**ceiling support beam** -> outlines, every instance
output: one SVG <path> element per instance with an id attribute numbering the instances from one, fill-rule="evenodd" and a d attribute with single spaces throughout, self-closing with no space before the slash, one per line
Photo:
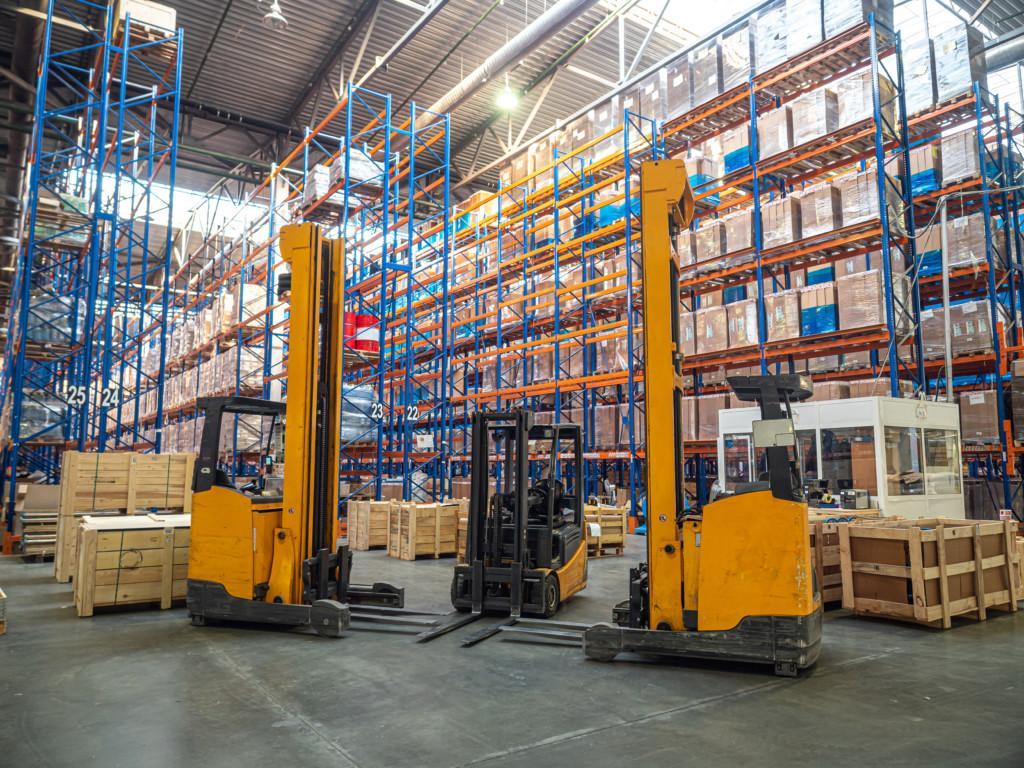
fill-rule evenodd
<path id="1" fill-rule="evenodd" d="M 669 5 L 672 0 L 664 0 L 660 10 L 654 21 L 649 27 L 644 38 L 635 55 L 633 60 L 626 73 L 624 80 L 628 79 L 634 72 L 647 48 Z"/>
<path id="2" fill-rule="evenodd" d="M 550 76 L 548 80 L 530 111 L 513 145 L 518 147 L 523 141 L 536 116 L 557 78 L 560 70 L 555 70 Z"/>

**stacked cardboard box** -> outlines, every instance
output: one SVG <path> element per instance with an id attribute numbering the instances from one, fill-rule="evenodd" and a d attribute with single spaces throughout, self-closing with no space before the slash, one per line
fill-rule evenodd
<path id="1" fill-rule="evenodd" d="M 786 0 L 787 31 L 786 42 L 787 56 L 791 58 L 816 45 L 822 41 L 823 33 L 822 7 L 820 0 Z"/>
<path id="2" fill-rule="evenodd" d="M 681 341 L 682 352 L 685 357 L 696 354 L 696 342 L 694 316 L 693 312 L 681 311 L 679 317 L 679 337 Z"/>
<path id="3" fill-rule="evenodd" d="M 768 341 L 772 342 L 800 337 L 801 322 L 800 313 L 800 298 L 797 289 L 791 289 L 764 296 Z"/>
<path id="4" fill-rule="evenodd" d="M 762 205 L 761 210 L 763 247 L 767 249 L 802 239 L 799 201 L 795 197 L 791 196 L 773 200 Z"/>
<path id="5" fill-rule="evenodd" d="M 793 129 L 793 145 L 798 146 L 835 131 L 838 126 L 839 115 L 837 92 L 829 87 L 816 89 L 798 97 L 791 102 Z"/>
<path id="6" fill-rule="evenodd" d="M 696 354 L 706 354 L 724 351 L 728 348 L 728 320 L 727 311 L 724 306 L 714 306 L 696 310 L 694 316 L 696 339 Z"/>
<path id="7" fill-rule="evenodd" d="M 684 441 L 693 441 L 697 440 L 699 422 L 698 424 L 697 403 L 698 398 L 690 396 L 685 396 L 683 400 L 682 428 Z"/>
<path id="8" fill-rule="evenodd" d="M 943 155 L 939 146 L 934 144 L 928 144 L 912 149 L 909 154 L 910 160 L 910 170 L 909 177 L 912 194 L 916 196 L 937 190 L 941 186 L 943 177 Z"/>
<path id="9" fill-rule="evenodd" d="M 974 82 L 980 82 L 985 87 L 984 40 L 981 33 L 974 27 L 959 23 L 934 35 L 934 48 L 937 102 L 942 103 L 971 90 Z"/>
<path id="10" fill-rule="evenodd" d="M 950 342 L 953 356 L 959 356 L 991 352 L 993 345 L 987 302 L 980 300 L 973 300 L 950 306 Z M 925 357 L 931 359 L 943 357 L 945 348 L 944 311 L 942 307 L 921 310 L 921 331 Z"/>
<path id="11" fill-rule="evenodd" d="M 722 70 L 721 49 L 718 39 L 698 47 L 691 52 L 691 64 L 693 95 L 693 106 L 698 106 L 719 95 L 722 90 Z"/>
<path id="12" fill-rule="evenodd" d="M 793 120 L 792 111 L 789 105 L 785 105 L 776 109 L 765 112 L 757 118 L 758 136 L 758 153 L 760 158 L 770 158 L 793 147 Z"/>
<path id="13" fill-rule="evenodd" d="M 696 405 L 698 426 L 697 440 L 717 440 L 719 429 L 719 411 L 729 408 L 729 396 L 725 394 L 718 394 L 699 397 Z"/>
<path id="14" fill-rule="evenodd" d="M 721 136 L 721 143 L 723 155 L 724 172 L 728 174 L 749 166 L 751 161 L 750 142 L 750 133 L 748 125 L 742 125 L 725 131 Z"/>
<path id="15" fill-rule="evenodd" d="M 666 114 L 667 88 L 667 70 L 659 69 L 646 78 L 638 85 L 639 97 L 639 114 L 649 119 L 665 120 Z"/>
<path id="16" fill-rule="evenodd" d="M 738 28 L 725 32 L 721 37 L 722 79 L 722 90 L 726 91 L 738 85 L 747 84 L 750 72 L 753 50 L 753 37 L 747 24 L 743 23 Z"/>
<path id="17" fill-rule="evenodd" d="M 689 111 L 692 105 L 692 82 L 690 60 L 688 55 L 682 55 L 666 67 L 666 119 L 670 120 Z"/>
<path id="18" fill-rule="evenodd" d="M 999 442 L 998 410 L 997 399 L 999 395 L 994 389 L 975 392 L 962 392 L 959 396 L 961 427 L 961 436 L 963 444 L 993 444 Z"/>
<path id="19" fill-rule="evenodd" d="M 879 325 L 885 322 L 885 295 L 882 275 L 880 270 L 874 269 L 869 271 L 845 275 L 837 279 L 838 314 L 839 328 L 843 330 Z"/>
<path id="20" fill-rule="evenodd" d="M 787 10 L 785 0 L 779 1 L 759 11 L 751 23 L 754 30 L 755 68 L 760 73 L 764 73 L 787 59 Z"/>
<path id="21" fill-rule="evenodd" d="M 947 223 L 947 265 L 952 269 L 983 264 L 986 260 L 985 220 L 984 214 L 980 212 L 972 215 L 950 219 Z"/>
<path id="22" fill-rule="evenodd" d="M 813 394 L 810 399 L 814 401 L 818 401 L 848 399 L 850 396 L 850 388 L 848 383 L 835 381 L 828 382 L 813 382 Z"/>
<path id="23" fill-rule="evenodd" d="M 725 242 L 729 253 L 733 253 L 753 247 L 753 213 L 752 208 L 746 207 L 738 210 L 723 217 L 725 229 Z"/>
<path id="24" fill-rule="evenodd" d="M 815 285 L 811 285 L 799 290 L 800 312 L 800 327 L 802 336 L 810 336 L 833 332 L 838 329 L 838 317 L 836 299 L 836 282 L 828 282 Z"/>
<path id="25" fill-rule="evenodd" d="M 592 138 L 597 139 L 622 125 L 622 114 L 619 96 L 615 95 L 600 105 L 591 110 L 589 114 Z M 621 149 L 622 143 L 621 133 L 617 132 L 595 144 L 592 151 L 595 163 Z"/>
<path id="26" fill-rule="evenodd" d="M 834 183 L 840 193 L 842 204 L 842 219 L 844 227 L 848 227 L 866 221 L 879 218 L 879 202 L 876 172 L 872 169 L 837 178 Z"/>
<path id="27" fill-rule="evenodd" d="M 756 345 L 759 339 L 757 303 L 756 299 L 752 298 L 739 301 L 726 305 L 729 341 L 729 348 L 735 348 Z"/>
<path id="28" fill-rule="evenodd" d="M 711 219 L 705 221 L 695 233 L 695 248 L 696 258 L 698 262 L 716 258 L 725 254 L 727 249 L 725 226 L 721 219 Z"/>
<path id="29" fill-rule="evenodd" d="M 688 228 L 678 233 L 676 239 L 676 248 L 680 261 L 681 266 L 686 266 L 694 264 L 697 260 L 696 253 L 696 233 Z"/>
<path id="30" fill-rule="evenodd" d="M 838 109 L 837 120 L 837 127 L 840 128 L 873 118 L 874 112 L 872 89 L 871 67 L 867 67 L 839 80 L 832 86 L 836 92 Z M 890 79 L 879 72 L 879 84 L 880 106 L 883 119 L 883 128 L 887 129 L 895 124 L 895 89 Z"/>
<path id="31" fill-rule="evenodd" d="M 895 10 L 897 27 L 900 31 L 901 35 L 905 88 L 905 100 L 908 117 L 931 108 L 936 102 L 935 65 L 932 43 L 923 20 L 928 18 L 924 0 L 916 0 L 900 4 Z"/>
<path id="32" fill-rule="evenodd" d="M 824 18 L 824 35 L 827 40 L 848 29 L 867 22 L 870 13 L 874 13 L 876 22 L 880 24 L 879 32 L 893 27 L 893 0 L 828 0 L 826 6 L 827 12 Z"/>
<path id="33" fill-rule="evenodd" d="M 947 186 L 980 176 L 979 154 L 977 142 L 977 132 L 975 128 L 962 131 L 942 136 L 941 145 L 942 166 L 941 170 L 942 186 Z"/>
<path id="34" fill-rule="evenodd" d="M 800 207 L 801 237 L 806 238 L 832 231 L 842 227 L 842 207 L 839 191 L 830 182 L 822 182 L 811 186 L 794 195 L 799 201 Z"/>
<path id="35" fill-rule="evenodd" d="M 849 382 L 850 392 L 850 397 L 886 397 L 891 396 L 890 380 L 887 374 L 876 378 L 854 380 Z M 899 388 L 902 396 L 913 396 L 914 384 L 908 381 L 899 381 Z"/>

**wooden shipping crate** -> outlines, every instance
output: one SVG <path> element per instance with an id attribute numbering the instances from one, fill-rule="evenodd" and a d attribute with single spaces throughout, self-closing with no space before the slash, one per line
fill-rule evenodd
<path id="1" fill-rule="evenodd" d="M 584 513 L 589 557 L 620 556 L 624 554 L 625 537 L 628 530 L 628 506 L 614 507 L 584 505 Z M 591 526 L 596 526 L 599 532 L 594 533 Z"/>
<path id="2" fill-rule="evenodd" d="M 192 483 L 195 454 L 146 454 L 122 452 L 90 453 L 67 451 L 62 454 L 59 513 L 54 567 L 56 580 L 68 582 L 76 571 L 76 557 L 78 517 L 85 515 L 128 515 L 155 510 L 180 510 L 184 514 L 191 513 Z"/>
<path id="3" fill-rule="evenodd" d="M 81 617 L 92 616 L 95 607 L 131 604 L 158 603 L 162 609 L 170 608 L 173 601 L 186 597 L 191 515 L 153 515 L 112 517 L 83 517 L 78 528 L 79 555 L 74 583 L 74 595 L 77 614 Z"/>
<path id="4" fill-rule="evenodd" d="M 1021 556 L 1017 545 L 1013 523 L 1006 521 L 977 521 L 946 519 L 917 519 L 901 521 L 841 524 L 839 532 L 842 575 L 843 607 L 864 615 L 881 616 L 950 628 L 952 616 L 968 615 L 984 621 L 989 609 L 1016 611 L 1023 592 L 1020 569 Z"/>
<path id="5" fill-rule="evenodd" d="M 466 501 L 462 500 L 435 504 L 402 502 L 395 504 L 391 509 L 388 544 L 388 555 L 405 560 L 414 560 L 417 556 L 430 555 L 435 558 L 445 555 L 455 555 L 457 550 L 457 532 L 458 520 L 466 508 Z"/>
<path id="6" fill-rule="evenodd" d="M 468 516 L 460 515 L 457 525 L 457 550 L 456 548 L 457 563 L 462 564 L 466 563 L 466 551 L 468 544 Z"/>
<path id="7" fill-rule="evenodd" d="M 383 501 L 349 500 L 347 504 L 348 510 L 348 537 L 350 550 L 359 551 L 364 551 L 379 547 L 388 547 L 390 515 L 393 504 L 390 500 Z"/>
<path id="8" fill-rule="evenodd" d="M 877 520 L 882 516 L 878 510 L 837 510 L 833 513 L 818 512 L 812 508 L 809 513 L 809 523 L 812 566 L 815 570 L 823 604 L 842 602 L 842 575 L 840 557 L 840 543 L 839 526 L 844 523 Z M 897 518 L 885 518 L 891 520 Z"/>

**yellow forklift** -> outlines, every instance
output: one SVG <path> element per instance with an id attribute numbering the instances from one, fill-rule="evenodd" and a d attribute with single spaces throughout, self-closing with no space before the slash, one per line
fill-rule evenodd
<path id="1" fill-rule="evenodd" d="M 582 457 L 582 433 L 579 424 L 534 424 L 532 413 L 522 409 L 505 412 L 475 412 L 472 417 L 471 446 L 471 485 L 465 563 L 455 566 L 451 586 L 451 604 L 462 615 L 421 634 L 418 640 L 427 641 L 493 613 L 508 613 L 509 620 L 468 636 L 461 644 L 468 647 L 518 624 L 522 616 L 553 617 L 564 602 L 587 586 L 587 554 L 581 479 Z M 492 494 L 489 481 L 492 456 L 496 456 L 502 486 Z M 546 464 L 539 478 L 530 479 L 531 455 Z"/>
<path id="2" fill-rule="evenodd" d="M 810 381 L 799 375 L 730 377 L 729 384 L 739 399 L 760 404 L 761 420 L 754 423 L 754 445 L 767 453 L 767 472 L 757 481 L 711 501 L 695 514 L 685 512 L 682 440 L 682 348 L 679 336 L 679 262 L 672 246 L 674 232 L 689 225 L 695 208 L 683 160 L 645 162 L 641 168 L 646 453 L 645 458 L 647 505 L 646 562 L 631 570 L 629 600 L 616 607 L 611 624 L 599 624 L 583 629 L 583 649 L 588 658 L 608 661 L 625 652 L 671 657 L 727 660 L 771 665 L 777 675 L 794 675 L 814 664 L 820 652 L 822 605 L 811 562 L 807 508 L 795 459 L 797 448 L 790 404 L 811 396 Z"/>
<path id="3" fill-rule="evenodd" d="M 388 612 L 403 608 L 404 590 L 389 584 L 356 585 L 350 582 L 352 554 L 338 536 L 341 405 L 343 278 L 343 241 L 322 238 L 318 225 L 306 223 L 281 227 L 280 254 L 291 267 L 287 404 L 239 396 L 200 399 L 205 420 L 194 480 L 187 605 L 192 624 L 202 626 L 209 620 L 229 620 L 309 628 L 324 636 L 340 636 L 358 611 L 386 621 Z M 258 479 L 238 488 L 219 464 L 224 427 L 243 417 L 264 421 L 262 432 L 271 438 L 283 417 L 285 464 L 282 495 L 270 495 Z"/>

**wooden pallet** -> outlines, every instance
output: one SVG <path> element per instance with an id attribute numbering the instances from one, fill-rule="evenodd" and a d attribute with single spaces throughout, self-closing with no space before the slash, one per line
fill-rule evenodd
<path id="1" fill-rule="evenodd" d="M 78 518 L 87 515 L 128 515 L 155 510 L 180 510 L 184 515 L 191 512 L 191 491 L 195 454 L 147 454 L 124 452 L 91 453 L 67 451 L 62 454 L 60 497 L 54 564 L 55 578 L 60 582 L 69 582 L 76 571 Z"/>
<path id="2" fill-rule="evenodd" d="M 887 522 L 883 521 L 839 525 L 842 577 L 843 607 L 862 615 L 885 617 L 949 629 L 952 616 L 966 616 L 986 620 L 989 609 L 1016 611 L 1024 592 L 1021 580 L 1021 554 L 1013 523 L 1006 521 L 973 521 L 936 518 Z"/>
<path id="3" fill-rule="evenodd" d="M 95 608 L 119 605 L 159 604 L 162 609 L 170 608 L 173 601 L 184 599 L 186 594 L 190 531 L 190 515 L 141 515 L 110 517 L 85 517 L 81 519 L 78 533 L 80 554 L 74 584 L 74 595 L 77 614 L 81 617 L 92 616 Z"/>
<path id="4" fill-rule="evenodd" d="M 624 556 L 624 545 L 610 545 L 612 544 L 601 545 L 595 542 L 588 541 L 588 558 L 598 559 L 606 557 L 619 556 Z"/>
<path id="5" fill-rule="evenodd" d="M 627 532 L 628 507 L 613 507 L 584 505 L 584 514 L 588 556 L 597 558 L 601 557 L 620 556 L 624 554 L 625 537 Z"/>
<path id="6" fill-rule="evenodd" d="M 390 500 L 381 501 L 353 500 L 347 502 L 348 543 L 352 551 L 365 551 L 378 548 L 387 548 L 388 544 L 390 517 L 393 504 Z"/>

